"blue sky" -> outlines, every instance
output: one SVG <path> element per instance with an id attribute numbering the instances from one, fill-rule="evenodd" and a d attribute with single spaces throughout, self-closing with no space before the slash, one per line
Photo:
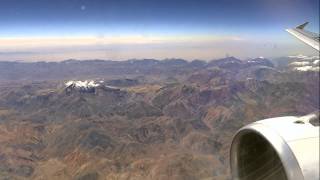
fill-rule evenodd
<path id="1" fill-rule="evenodd" d="M 60 60 L 72 58 L 83 59 L 111 59 L 120 60 L 134 58 L 159 58 L 212 59 L 222 57 L 227 53 L 242 58 L 259 56 L 272 57 L 290 55 L 299 53 L 308 54 L 316 54 L 313 50 L 294 39 L 283 30 L 306 21 L 310 22 L 309 30 L 319 32 L 319 0 L 313 0 L 182 0 L 37 0 L 0 0 L 0 60 L 24 60 L 28 61 L 41 60 Z"/>

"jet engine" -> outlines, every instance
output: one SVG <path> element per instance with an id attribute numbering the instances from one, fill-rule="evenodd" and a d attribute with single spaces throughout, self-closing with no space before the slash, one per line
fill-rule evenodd
<path id="1" fill-rule="evenodd" d="M 299 117 L 294 116 L 280 117 L 262 120 L 248 125 L 240 129 L 235 135 L 232 142 L 230 153 L 230 163 L 233 180 L 319 180 L 319 112 L 305 116 Z"/>

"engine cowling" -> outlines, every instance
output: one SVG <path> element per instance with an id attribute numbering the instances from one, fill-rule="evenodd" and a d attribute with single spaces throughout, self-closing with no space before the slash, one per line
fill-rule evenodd
<path id="1" fill-rule="evenodd" d="M 234 180 L 315 180 L 319 179 L 319 113 L 315 113 L 306 116 L 300 117 L 291 116 L 274 118 L 258 121 L 241 128 L 235 135 L 232 142 L 230 154 L 230 161 L 232 176 Z"/>

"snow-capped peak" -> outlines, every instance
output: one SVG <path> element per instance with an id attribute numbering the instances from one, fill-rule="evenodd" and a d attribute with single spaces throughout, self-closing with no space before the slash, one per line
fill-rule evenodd
<path id="1" fill-rule="evenodd" d="M 77 88 L 92 88 L 100 86 L 100 84 L 95 82 L 96 81 L 90 80 L 86 80 L 84 81 L 69 81 L 65 83 L 65 86 L 68 87 L 73 86 Z"/>

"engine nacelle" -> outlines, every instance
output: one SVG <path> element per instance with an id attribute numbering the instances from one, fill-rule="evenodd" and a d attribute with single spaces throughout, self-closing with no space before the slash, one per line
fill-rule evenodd
<path id="1" fill-rule="evenodd" d="M 319 113 L 318 113 L 300 117 L 296 117 L 292 116 L 275 118 L 258 121 L 248 125 L 239 130 L 234 137 L 231 147 L 230 156 L 231 169 L 233 179 L 238 180 L 319 180 Z"/>

